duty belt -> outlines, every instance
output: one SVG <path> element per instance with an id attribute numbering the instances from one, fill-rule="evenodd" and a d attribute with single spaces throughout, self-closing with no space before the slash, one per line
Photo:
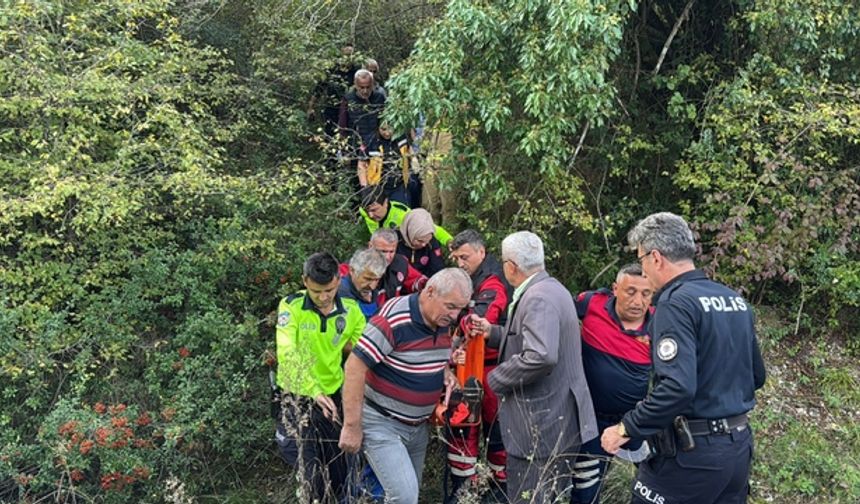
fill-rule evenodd
<path id="1" fill-rule="evenodd" d="M 734 416 L 726 418 L 714 419 L 688 419 L 689 430 L 693 436 L 699 436 L 715 434 L 729 434 L 734 431 L 741 431 L 748 423 L 748 417 L 746 413 Z"/>
<path id="2" fill-rule="evenodd" d="M 624 413 L 619 413 L 611 414 L 607 413 L 595 412 L 595 417 L 599 420 L 608 423 L 612 424 L 616 424 L 622 420 Z"/>

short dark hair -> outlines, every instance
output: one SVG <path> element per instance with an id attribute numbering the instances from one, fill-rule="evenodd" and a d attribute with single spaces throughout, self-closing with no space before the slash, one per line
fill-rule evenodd
<path id="1" fill-rule="evenodd" d="M 364 187 L 360 190 L 359 195 L 361 202 L 361 207 L 365 208 L 373 204 L 382 204 L 389 199 L 389 194 L 384 189 L 383 185 L 369 185 Z"/>
<path id="2" fill-rule="evenodd" d="M 303 276 L 321 285 L 327 284 L 333 281 L 339 273 L 339 263 L 333 255 L 327 252 L 319 252 L 313 254 L 306 259 L 303 266 Z"/>
<path id="3" fill-rule="evenodd" d="M 616 281 L 620 280 L 623 275 L 638 276 L 639 277 L 643 276 L 642 266 L 638 262 L 627 264 L 621 267 L 618 272 L 616 277 Z"/>
<path id="4" fill-rule="evenodd" d="M 468 244 L 475 248 L 486 248 L 486 246 L 483 238 L 479 232 L 473 229 L 467 229 L 454 236 L 448 243 L 449 250 L 453 251 L 458 249 L 464 245 Z"/>

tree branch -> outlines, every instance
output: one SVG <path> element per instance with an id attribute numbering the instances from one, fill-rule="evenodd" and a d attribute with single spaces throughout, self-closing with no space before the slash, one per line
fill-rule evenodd
<path id="1" fill-rule="evenodd" d="M 681 25 L 688 16 L 692 6 L 695 0 L 689 0 L 682 13 L 677 20 L 665 43 L 664 44 L 656 65 L 652 73 L 652 77 L 657 75 L 662 65 L 669 48 Z"/>
<path id="2" fill-rule="evenodd" d="M 617 257 L 608 264 L 599 272 L 593 277 L 588 286 L 595 286 L 598 279 L 612 267 L 619 262 L 619 258 Z"/>
<path id="3" fill-rule="evenodd" d="M 633 35 L 635 47 L 636 63 L 629 101 L 633 101 L 636 96 L 636 92 L 638 88 L 638 83 L 641 70 L 641 49 L 639 41 L 642 27 L 646 25 L 648 9 L 647 0 L 641 4 L 642 13 L 640 17 L 640 21 L 637 25 Z"/>
<path id="4" fill-rule="evenodd" d="M 568 165 L 569 169 L 573 167 L 575 160 L 582 148 L 587 134 L 590 128 L 590 120 L 587 120 L 585 124 L 577 145 L 570 161 Z"/>

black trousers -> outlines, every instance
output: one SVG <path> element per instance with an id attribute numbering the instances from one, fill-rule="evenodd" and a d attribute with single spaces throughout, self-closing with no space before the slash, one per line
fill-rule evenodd
<path id="1" fill-rule="evenodd" d="M 678 450 L 675 457 L 656 456 L 640 464 L 637 477 L 633 484 L 632 504 L 725 504 L 746 503 L 749 492 L 749 476 L 753 447 L 753 437 L 748 425 L 739 430 L 735 429 L 729 434 L 714 434 L 694 437 L 697 446 L 689 452 Z"/>
<path id="2" fill-rule="evenodd" d="M 341 427 L 325 417 L 321 409 L 309 398 L 292 396 L 284 399 L 282 403 L 284 414 L 277 427 L 277 440 L 281 457 L 303 475 L 302 485 L 305 495 L 305 501 L 310 502 L 314 500 L 324 503 L 334 503 L 340 501 L 347 494 L 350 472 L 353 468 L 352 457 L 342 452 L 338 446 Z M 339 394 L 333 396 L 342 419 L 342 408 Z"/>

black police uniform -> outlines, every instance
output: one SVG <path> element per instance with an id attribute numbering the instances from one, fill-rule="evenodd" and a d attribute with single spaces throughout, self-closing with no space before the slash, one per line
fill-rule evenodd
<path id="1" fill-rule="evenodd" d="M 633 487 L 633 502 L 653 504 L 694 503 L 698 504 L 746 502 L 753 441 L 746 414 L 755 404 L 755 391 L 765 382 L 765 368 L 756 337 L 752 309 L 738 293 L 719 283 L 709 280 L 701 270 L 693 270 L 675 277 L 655 295 L 656 310 L 651 321 L 653 374 L 653 386 L 646 399 L 625 415 L 622 421 L 629 437 L 647 437 L 656 454 L 640 465 Z M 687 418 L 690 443 L 685 441 L 682 429 L 673 427 L 679 417 Z"/>

